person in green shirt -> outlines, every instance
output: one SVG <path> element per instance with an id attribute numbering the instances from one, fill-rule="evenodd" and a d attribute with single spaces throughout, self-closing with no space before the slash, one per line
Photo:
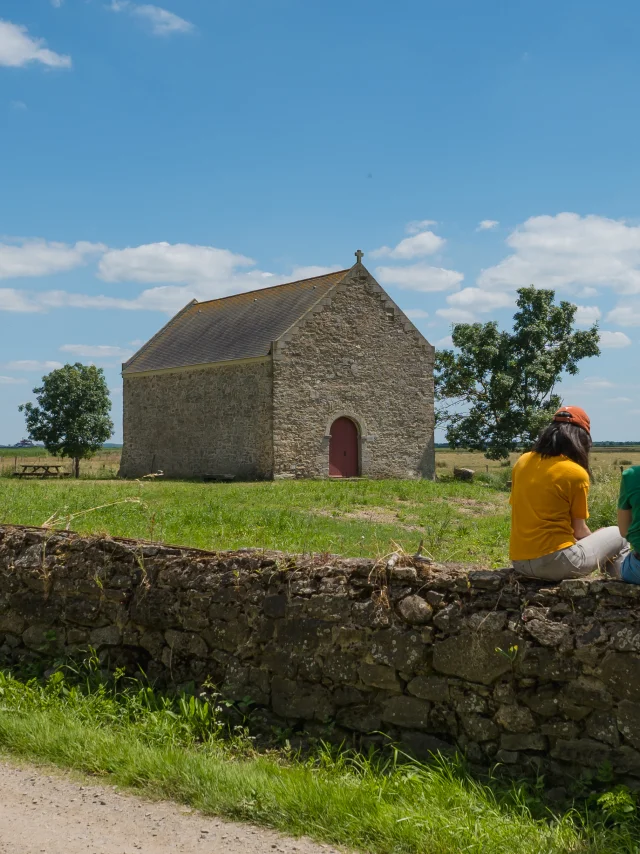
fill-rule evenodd
<path id="1" fill-rule="evenodd" d="M 621 535 L 627 539 L 631 545 L 631 550 L 623 561 L 620 572 L 622 580 L 629 583 L 640 584 L 640 466 L 634 466 L 625 470 L 622 475 L 618 504 L 618 524 Z"/>

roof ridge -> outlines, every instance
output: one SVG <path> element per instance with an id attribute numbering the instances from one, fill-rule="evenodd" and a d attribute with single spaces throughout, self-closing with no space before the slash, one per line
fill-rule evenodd
<path id="1" fill-rule="evenodd" d="M 252 293 L 259 293 L 273 290 L 280 287 L 304 283 L 331 276 L 348 273 L 351 268 L 347 268 L 343 270 L 337 270 L 304 279 L 285 282 L 264 288 L 258 288 L 248 291 L 244 291 L 234 294 L 230 294 L 226 296 L 204 301 L 195 301 L 191 304 L 196 305 L 205 305 L 214 302 L 218 302 L 240 296 L 246 296 Z"/>

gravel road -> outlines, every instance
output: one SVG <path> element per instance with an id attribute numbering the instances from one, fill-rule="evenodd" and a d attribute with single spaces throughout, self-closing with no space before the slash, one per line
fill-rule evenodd
<path id="1" fill-rule="evenodd" d="M 338 854 L 336 849 L 306 841 L 289 839 L 267 830 L 205 817 L 191 809 L 167 802 L 151 802 L 119 792 L 112 787 L 80 784 L 61 774 L 0 762 L 0 854 L 167 854 L 175 852 L 194 854 L 295 854 Z"/>

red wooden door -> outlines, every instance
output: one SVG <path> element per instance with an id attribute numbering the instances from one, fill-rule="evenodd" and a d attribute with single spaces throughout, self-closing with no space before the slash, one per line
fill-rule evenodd
<path id="1" fill-rule="evenodd" d="M 334 477 L 357 477 L 359 473 L 359 454 L 358 431 L 354 422 L 349 418 L 341 417 L 334 422 L 331 428 L 331 435 L 329 453 L 329 476 Z"/>

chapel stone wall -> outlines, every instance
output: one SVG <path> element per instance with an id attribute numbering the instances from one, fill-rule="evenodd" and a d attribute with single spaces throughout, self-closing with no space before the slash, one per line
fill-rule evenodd
<path id="1" fill-rule="evenodd" d="M 137 477 L 161 470 L 168 477 L 232 476 L 242 478 L 270 478 L 273 470 L 272 419 L 272 368 L 270 360 L 250 361 L 151 374 L 124 375 L 124 443 L 120 474 L 125 477 Z"/>

